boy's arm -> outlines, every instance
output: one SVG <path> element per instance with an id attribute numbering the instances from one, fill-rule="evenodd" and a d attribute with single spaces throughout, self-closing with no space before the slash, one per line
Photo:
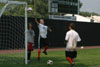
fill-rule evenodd
<path id="1" fill-rule="evenodd" d="M 74 47 L 74 39 L 72 42 L 72 50 Z"/>
<path id="2" fill-rule="evenodd" d="M 52 32 L 52 30 L 49 26 L 48 29 L 48 31 Z"/>
<path id="3" fill-rule="evenodd" d="M 80 42 L 81 40 L 80 36 L 78 34 L 78 38 L 77 41 Z"/>
<path id="4" fill-rule="evenodd" d="M 69 38 L 68 33 L 66 33 L 65 39 L 64 43 L 66 44 L 67 43 Z"/>

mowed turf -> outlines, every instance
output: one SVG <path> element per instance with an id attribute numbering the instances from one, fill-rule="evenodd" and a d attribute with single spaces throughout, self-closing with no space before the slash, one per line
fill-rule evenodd
<path id="1" fill-rule="evenodd" d="M 42 53 L 41 54 L 41 61 L 39 62 L 37 62 L 37 52 L 32 52 L 32 54 L 31 61 L 32 59 L 31 63 L 27 64 L 29 65 L 21 64 L 9 64 L 3 63 L 5 64 L 0 64 L 0 67 L 70 67 L 70 65 L 66 59 L 65 56 L 65 51 L 63 50 L 60 51 L 60 50 L 56 51 L 48 51 L 48 55 L 47 56 Z M 78 55 L 76 59 L 76 67 L 100 67 L 100 48 L 96 48 L 98 49 L 79 49 L 78 51 Z M 52 65 L 47 65 L 47 61 L 50 60 L 48 59 L 53 60 L 54 64 Z"/>

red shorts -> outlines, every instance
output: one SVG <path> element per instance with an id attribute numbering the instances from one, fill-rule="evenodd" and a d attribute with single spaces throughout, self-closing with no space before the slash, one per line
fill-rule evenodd
<path id="1" fill-rule="evenodd" d="M 31 45 L 34 43 L 29 42 L 28 45 L 28 50 L 31 51 L 33 50 L 33 46 Z"/>

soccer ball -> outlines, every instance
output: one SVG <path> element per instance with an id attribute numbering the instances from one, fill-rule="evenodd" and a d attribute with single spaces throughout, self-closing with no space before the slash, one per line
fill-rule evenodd
<path id="1" fill-rule="evenodd" d="M 27 11 L 32 12 L 33 9 L 30 7 L 27 9 Z"/>
<path id="2" fill-rule="evenodd" d="M 53 61 L 52 60 L 48 60 L 47 63 L 49 65 L 53 65 Z"/>
<path id="3" fill-rule="evenodd" d="M 81 50 L 82 49 L 85 47 L 81 46 Z"/>

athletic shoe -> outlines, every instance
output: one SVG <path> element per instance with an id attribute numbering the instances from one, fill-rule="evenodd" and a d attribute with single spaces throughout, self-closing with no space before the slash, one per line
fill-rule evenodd
<path id="1" fill-rule="evenodd" d="M 38 62 L 40 62 L 40 58 L 38 58 Z"/>
<path id="2" fill-rule="evenodd" d="M 71 67 L 75 67 L 75 64 L 72 64 Z"/>
<path id="3" fill-rule="evenodd" d="M 45 51 L 42 52 L 46 55 L 47 55 L 47 52 Z"/>
<path id="4" fill-rule="evenodd" d="M 27 63 L 30 63 L 31 61 L 32 60 L 27 60 Z"/>

